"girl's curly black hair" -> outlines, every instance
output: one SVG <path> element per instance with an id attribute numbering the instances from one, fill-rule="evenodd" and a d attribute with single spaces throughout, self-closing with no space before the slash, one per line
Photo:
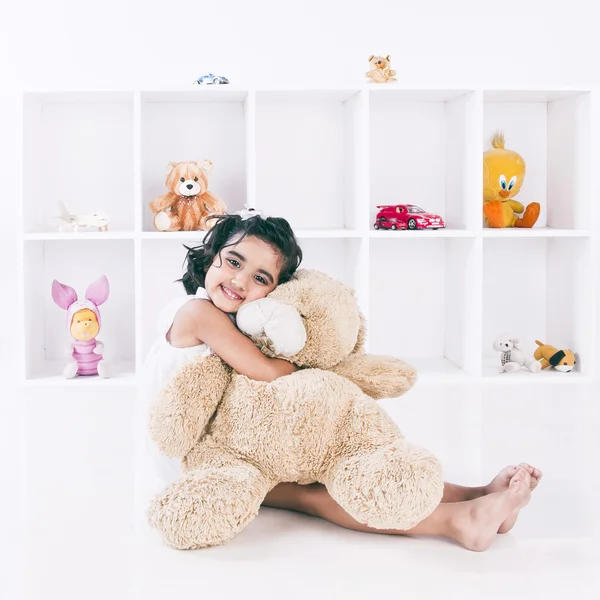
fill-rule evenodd
<path id="1" fill-rule="evenodd" d="M 206 274 L 209 268 L 222 249 L 235 244 L 248 236 L 254 236 L 269 244 L 280 253 L 283 263 L 278 280 L 278 284 L 284 283 L 291 278 L 301 263 L 303 255 L 290 225 L 284 218 L 255 216 L 243 220 L 239 214 L 227 214 L 211 218 L 212 227 L 207 234 L 202 244 L 195 247 L 184 246 L 188 251 L 185 259 L 186 271 L 181 279 L 177 280 L 182 282 L 188 295 L 194 295 L 199 287 L 204 287 Z"/>

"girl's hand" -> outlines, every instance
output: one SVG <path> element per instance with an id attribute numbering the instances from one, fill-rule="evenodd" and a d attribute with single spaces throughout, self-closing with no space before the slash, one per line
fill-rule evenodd
<path id="1" fill-rule="evenodd" d="M 193 332 L 199 343 L 205 343 L 226 363 L 237 372 L 257 381 L 271 382 L 279 377 L 293 373 L 297 368 L 285 360 L 268 358 L 257 348 L 251 340 L 238 330 L 227 314 L 216 307 L 208 300 L 199 299 L 188 302 L 181 310 L 181 317 L 184 321 L 183 326 Z"/>
<path id="2" fill-rule="evenodd" d="M 273 372 L 272 379 L 276 379 L 283 376 L 289 375 L 297 371 L 298 369 L 295 365 L 285 360 L 279 359 L 268 359 L 272 364 L 272 368 Z"/>

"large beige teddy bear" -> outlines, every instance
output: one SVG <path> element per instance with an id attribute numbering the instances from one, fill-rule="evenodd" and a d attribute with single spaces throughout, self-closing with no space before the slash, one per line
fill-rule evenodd
<path id="1" fill-rule="evenodd" d="M 302 269 L 290 281 L 277 287 L 267 298 L 247 304 L 238 312 L 237 324 L 268 357 L 283 356 L 299 367 L 299 371 L 266 384 L 235 373 L 214 354 L 182 368 L 168 385 L 150 413 L 151 436 L 166 455 L 183 458 L 183 475 L 153 499 L 149 511 L 150 523 L 161 532 L 167 544 L 178 549 L 193 549 L 222 544 L 236 535 L 255 517 L 267 493 L 280 482 L 323 483 L 335 501 L 357 520 L 375 528 L 409 529 L 431 513 L 441 500 L 444 486 L 439 462 L 430 453 L 409 443 L 389 416 L 374 399 L 397 397 L 413 386 L 417 372 L 400 359 L 364 354 L 365 325 L 353 290 L 321 272 Z"/>

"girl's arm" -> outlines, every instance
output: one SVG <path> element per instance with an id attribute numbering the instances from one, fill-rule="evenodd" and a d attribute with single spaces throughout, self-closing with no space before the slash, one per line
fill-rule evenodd
<path id="1" fill-rule="evenodd" d="M 227 314 L 223 312 L 207 300 L 189 301 L 190 314 L 185 316 L 190 319 L 191 328 L 199 342 L 207 344 L 220 358 L 237 372 L 246 376 L 253 380 L 270 382 L 279 377 L 293 373 L 298 369 L 288 361 L 270 358 L 264 355 L 254 344 L 251 340 L 238 330 Z"/>

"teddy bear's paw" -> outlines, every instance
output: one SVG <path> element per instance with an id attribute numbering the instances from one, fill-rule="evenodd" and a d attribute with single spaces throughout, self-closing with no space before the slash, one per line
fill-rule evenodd
<path id="1" fill-rule="evenodd" d="M 441 467 L 439 461 L 424 449 L 409 443 L 404 439 L 399 439 L 373 451 L 358 453 L 340 460 L 331 473 L 331 479 L 325 483 L 333 499 L 358 521 L 376 529 L 409 529 L 430 514 L 439 503 L 443 494 L 443 480 Z"/>
<path id="2" fill-rule="evenodd" d="M 273 298 L 265 298 L 243 305 L 237 315 L 237 324 L 241 331 L 256 338 L 264 334 L 271 341 L 274 351 L 277 355 L 289 357 L 298 353 L 304 346 L 306 342 L 306 331 L 302 318 L 294 307 L 280 302 Z"/>
<path id="3" fill-rule="evenodd" d="M 157 230 L 162 231 L 168 231 L 171 226 L 171 220 L 169 216 L 166 212 L 162 211 L 156 215 L 154 220 L 154 224 Z"/>
<path id="4" fill-rule="evenodd" d="M 368 396 L 373 399 L 394 398 L 401 396 L 412 388 L 417 379 L 417 372 L 415 368 L 402 360 L 391 357 L 366 354 L 352 354 L 331 369 L 335 373 L 352 381 Z"/>
<path id="5" fill-rule="evenodd" d="M 255 467 L 239 459 L 226 466 L 206 468 L 190 471 L 181 479 L 173 483 L 154 499 L 150 506 L 148 516 L 151 525 L 160 531 L 166 543 L 173 548 L 186 550 L 203 548 L 223 544 L 232 538 L 254 519 L 267 492 L 273 486 Z"/>

